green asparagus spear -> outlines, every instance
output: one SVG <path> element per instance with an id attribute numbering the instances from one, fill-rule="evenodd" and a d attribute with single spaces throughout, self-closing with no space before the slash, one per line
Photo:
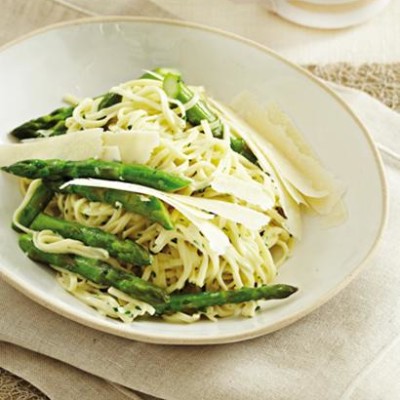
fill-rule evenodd
<path id="1" fill-rule="evenodd" d="M 63 107 L 55 110 L 49 114 L 29 121 L 21 125 L 10 132 L 10 134 L 19 139 L 23 139 L 32 138 L 54 136 L 64 134 L 67 130 L 65 124 L 65 120 L 72 115 L 74 107 Z"/>
<path id="2" fill-rule="evenodd" d="M 92 159 L 81 161 L 69 161 L 56 159 L 50 160 L 45 160 L 35 159 L 21 161 L 6 167 L 2 167 L 2 170 L 18 176 L 27 177 L 33 179 L 39 178 L 51 180 L 57 180 L 65 178 L 95 178 L 111 180 L 116 180 L 138 184 L 169 192 L 184 188 L 189 185 L 190 181 L 172 174 L 143 165 L 139 164 L 123 164 L 119 162 L 104 161 Z"/>
<path id="3" fill-rule="evenodd" d="M 68 107 L 63 107 L 55 110 L 49 114 L 26 122 L 11 131 L 10 134 L 19 139 L 35 138 L 56 136 L 66 133 L 67 129 L 65 122 L 67 118 L 71 117 L 75 106 Z M 98 110 L 109 107 L 122 101 L 122 97 L 118 94 L 112 93 L 106 93 L 103 97 L 98 106 Z"/>
<path id="4" fill-rule="evenodd" d="M 54 136 L 66 133 L 65 120 L 72 115 L 74 107 L 58 108 L 50 114 L 27 122 L 16 128 L 10 134 L 20 139 Z M 156 79 L 163 80 L 163 85 L 165 90 L 170 97 L 176 98 L 186 104 L 193 96 L 193 92 L 181 81 L 181 73 L 177 70 L 169 68 L 157 68 L 153 71 L 149 71 L 142 75 L 141 79 Z M 222 138 L 222 125 L 217 117 L 209 108 L 203 100 L 199 100 L 194 106 L 187 111 L 187 115 L 188 121 L 194 125 L 200 124 L 201 120 L 206 120 L 214 125 L 212 130 L 215 137 Z M 242 155 L 250 161 L 254 163 L 257 159 L 242 139 L 231 138 L 231 148 L 238 153 Z M 119 95 L 114 93 L 106 93 L 99 104 L 98 110 L 109 107 L 120 102 L 123 98 Z"/>
<path id="5" fill-rule="evenodd" d="M 186 103 L 193 97 L 193 93 L 191 91 L 182 81 L 180 72 L 176 70 L 167 68 L 156 68 L 153 74 L 151 71 L 144 74 L 141 78 L 158 79 L 163 78 L 163 88 L 169 97 L 179 99 L 182 103 Z M 218 138 L 222 138 L 222 125 L 217 115 L 214 114 L 203 100 L 199 100 L 194 106 L 187 111 L 187 117 L 189 122 L 193 125 L 199 125 L 202 120 L 206 120 L 215 126 L 212 129 L 213 135 Z M 258 160 L 242 138 L 231 138 L 230 141 L 231 149 L 247 158 L 250 162 L 254 163 Z"/>
<path id="6" fill-rule="evenodd" d="M 121 102 L 122 100 L 122 96 L 118 94 L 114 93 L 106 93 L 100 102 L 98 106 L 98 110 L 102 110 L 102 109 L 110 107 Z"/>
<path id="7" fill-rule="evenodd" d="M 257 162 L 257 158 L 242 138 L 237 138 L 231 137 L 230 142 L 230 146 L 232 150 L 239 154 L 240 154 L 254 164 L 258 163 Z"/>
<path id="8" fill-rule="evenodd" d="M 188 120 L 192 125 L 196 126 L 200 124 L 202 120 L 207 120 L 212 126 L 213 135 L 218 138 L 222 138 L 223 131 L 221 122 L 217 116 L 209 108 L 203 100 L 199 99 L 193 106 L 186 111 L 186 115 Z M 163 88 L 169 97 L 174 98 L 180 101 L 184 104 L 189 102 L 194 96 L 193 92 L 186 86 L 178 75 L 169 72 L 164 78 L 163 83 Z"/>
<path id="9" fill-rule="evenodd" d="M 152 71 L 147 72 L 140 78 L 145 79 L 150 79 L 163 80 L 163 88 L 167 95 L 171 98 L 177 99 L 184 104 L 189 102 L 193 98 L 194 94 L 183 82 L 181 78 L 181 73 L 177 70 L 169 68 L 157 68 Z M 186 111 L 186 115 L 188 120 L 192 125 L 196 126 L 200 124 L 202 120 L 206 120 L 213 125 L 212 131 L 214 136 L 220 138 L 222 137 L 222 125 L 219 119 L 209 108 L 203 100 L 199 99 L 191 108 Z"/>
<path id="10" fill-rule="evenodd" d="M 114 287 L 128 294 L 137 299 L 153 305 L 154 306 L 168 301 L 169 296 L 163 289 L 128 272 L 115 268 L 104 262 L 94 259 L 75 255 L 67 254 L 46 253 L 40 250 L 35 246 L 31 235 L 27 234 L 20 235 L 19 244 L 21 248 L 32 260 L 61 268 L 80 275 L 85 278 L 95 283 Z"/>
<path id="11" fill-rule="evenodd" d="M 54 194 L 52 190 L 46 186 L 41 182 L 36 188 L 35 192 L 32 195 L 28 202 L 25 206 L 19 213 L 18 218 L 18 222 L 25 227 L 29 227 L 32 222 L 40 212 L 44 210 L 52 198 Z M 16 230 L 19 230 L 19 228 L 13 224 L 13 228 Z"/>
<path id="12" fill-rule="evenodd" d="M 63 183 L 62 181 L 45 181 L 45 183 L 52 191 L 57 192 L 75 194 L 82 196 L 93 202 L 100 202 L 109 204 L 113 206 L 120 206 L 130 212 L 145 216 L 146 217 L 153 222 L 157 222 L 165 228 L 169 230 L 173 229 L 173 224 L 170 218 L 168 211 L 163 203 L 155 197 L 151 196 L 147 198 L 141 195 L 125 191 L 121 191 L 112 189 L 106 189 L 74 185 L 68 186 L 61 190 L 60 187 Z"/>
<path id="13" fill-rule="evenodd" d="M 105 232 L 100 229 L 88 227 L 76 222 L 67 221 L 62 219 L 53 217 L 43 213 L 39 213 L 33 221 L 29 228 L 38 231 L 48 229 L 64 237 L 78 240 L 89 246 L 103 248 L 107 250 L 111 256 L 125 262 L 140 266 L 151 264 L 151 257 L 147 250 L 130 239 L 122 240 L 118 239 L 115 235 Z"/>
<path id="14" fill-rule="evenodd" d="M 243 288 L 236 290 L 212 292 L 204 292 L 192 294 L 183 294 L 171 295 L 169 302 L 155 306 L 158 315 L 180 312 L 193 313 L 199 311 L 204 311 L 207 307 L 235 303 L 240 303 L 253 300 L 260 300 L 281 299 L 286 298 L 295 293 L 298 289 L 292 286 L 283 284 L 278 284 L 274 285 L 266 285 L 255 288 Z"/>
<path id="15" fill-rule="evenodd" d="M 163 67 L 159 67 L 150 71 L 146 71 L 140 78 L 141 79 L 154 79 L 162 81 L 165 76 L 169 74 L 172 74 L 180 78 L 181 78 L 182 75 L 180 71 L 176 69 L 172 68 Z"/>

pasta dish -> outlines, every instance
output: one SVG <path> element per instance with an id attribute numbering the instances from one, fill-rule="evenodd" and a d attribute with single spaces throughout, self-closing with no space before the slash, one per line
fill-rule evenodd
<path id="1" fill-rule="evenodd" d="M 20 233 L 19 246 L 31 259 L 55 268 L 57 282 L 67 291 L 103 315 L 129 323 L 138 318 L 159 317 L 170 322 L 194 322 L 204 317 L 212 320 L 232 316 L 254 316 L 263 300 L 287 298 L 297 290 L 294 286 L 274 283 L 280 267 L 290 257 L 294 243 L 301 238 L 301 213 L 333 214 L 339 210 L 343 187 L 323 166 L 289 118 L 277 105 L 262 106 L 249 94 L 240 94 L 229 107 L 211 97 L 203 87 L 185 85 L 178 70 L 160 68 L 145 72 L 143 76 L 111 88 L 107 93 L 93 98 L 76 99 L 70 96 L 65 99 L 71 104 L 50 114 L 27 122 L 11 132 L 22 143 L 1 146 L 2 170 L 21 177 L 20 184 L 24 199 L 13 215 L 13 228 Z"/>

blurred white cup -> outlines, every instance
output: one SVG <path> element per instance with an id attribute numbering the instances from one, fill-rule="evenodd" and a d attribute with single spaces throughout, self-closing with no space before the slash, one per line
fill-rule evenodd
<path id="1" fill-rule="evenodd" d="M 299 25 L 321 29 L 341 29 L 351 27 L 363 23 L 376 16 L 390 3 L 390 0 L 267 0 L 265 4 L 269 10 L 289 21 Z"/>

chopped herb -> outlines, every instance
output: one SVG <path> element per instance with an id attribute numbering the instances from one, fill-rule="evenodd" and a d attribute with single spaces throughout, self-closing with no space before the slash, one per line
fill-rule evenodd
<path id="1" fill-rule="evenodd" d="M 287 219 L 287 217 L 282 207 L 279 206 L 275 208 L 278 214 L 282 216 L 283 218 Z"/>

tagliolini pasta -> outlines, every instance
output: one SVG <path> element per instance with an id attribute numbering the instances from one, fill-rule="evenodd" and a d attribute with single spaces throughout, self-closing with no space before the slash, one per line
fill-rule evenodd
<path id="1" fill-rule="evenodd" d="M 295 241 L 301 236 L 300 207 L 316 208 L 312 204 L 327 204 L 315 211 L 327 213 L 332 211 L 342 192 L 339 183 L 322 168 L 315 156 L 298 136 L 293 138 L 294 126 L 274 107 L 274 113 L 260 108 L 256 110 L 258 121 L 264 117 L 271 130 L 279 130 L 292 145 L 289 155 L 281 151 L 276 143 L 272 144 L 225 106 L 209 97 L 202 87 L 190 87 L 195 95 L 185 104 L 167 95 L 160 80 L 152 79 L 136 79 L 112 88 L 109 92 L 121 96 L 120 102 L 99 110 L 101 98 L 87 98 L 77 102 L 72 114 L 66 121 L 67 135 L 76 132 L 96 129 L 113 134 L 134 134 L 157 139 L 146 162 L 148 166 L 176 174 L 190 180 L 191 184 L 177 193 L 183 197 L 171 197 L 172 204 L 184 204 L 181 208 L 167 204 L 174 229 L 169 230 L 143 216 L 129 212 L 120 206 L 91 201 L 76 194 L 57 194 L 45 210 L 49 214 L 90 227 L 96 227 L 124 239 L 128 238 L 149 249 L 152 255 L 152 264 L 141 268 L 112 258 L 105 250 L 88 247 L 76 240 L 65 239 L 49 231 L 34 232 L 35 246 L 44 251 L 59 253 L 72 253 L 100 259 L 118 268 L 126 269 L 166 290 L 168 293 L 225 290 L 259 286 L 273 282 L 280 267 L 290 255 Z M 129 322 L 140 316 L 155 314 L 151 305 L 135 299 L 112 287 L 107 288 L 60 268 L 56 279 L 67 291 L 106 316 Z M 222 201 L 255 211 L 255 215 L 263 216 L 267 222 L 257 229 L 252 229 L 227 210 L 222 215 L 208 211 L 207 223 L 211 223 L 228 240 L 225 248 L 219 248 L 207 234 L 182 211 L 191 207 L 184 197 Z M 193 314 L 180 312 L 162 317 L 172 322 L 194 322 L 204 316 L 210 319 L 232 316 L 253 316 L 258 306 L 256 300 L 243 303 L 214 306 Z M 222 127 L 220 137 L 215 137 L 213 123 L 203 119 L 196 127 L 187 122 L 187 113 L 200 98 L 207 101 Z M 242 139 L 256 159 L 252 160 L 232 148 L 232 139 Z M 298 171 L 295 160 L 298 155 L 306 159 L 313 165 L 309 170 Z M 118 159 L 122 155 L 108 150 L 102 157 L 106 159 Z M 317 166 L 321 172 L 318 181 L 307 173 Z M 17 224 L 18 209 L 13 220 Z M 251 119 L 251 113 L 243 117 Z"/>

